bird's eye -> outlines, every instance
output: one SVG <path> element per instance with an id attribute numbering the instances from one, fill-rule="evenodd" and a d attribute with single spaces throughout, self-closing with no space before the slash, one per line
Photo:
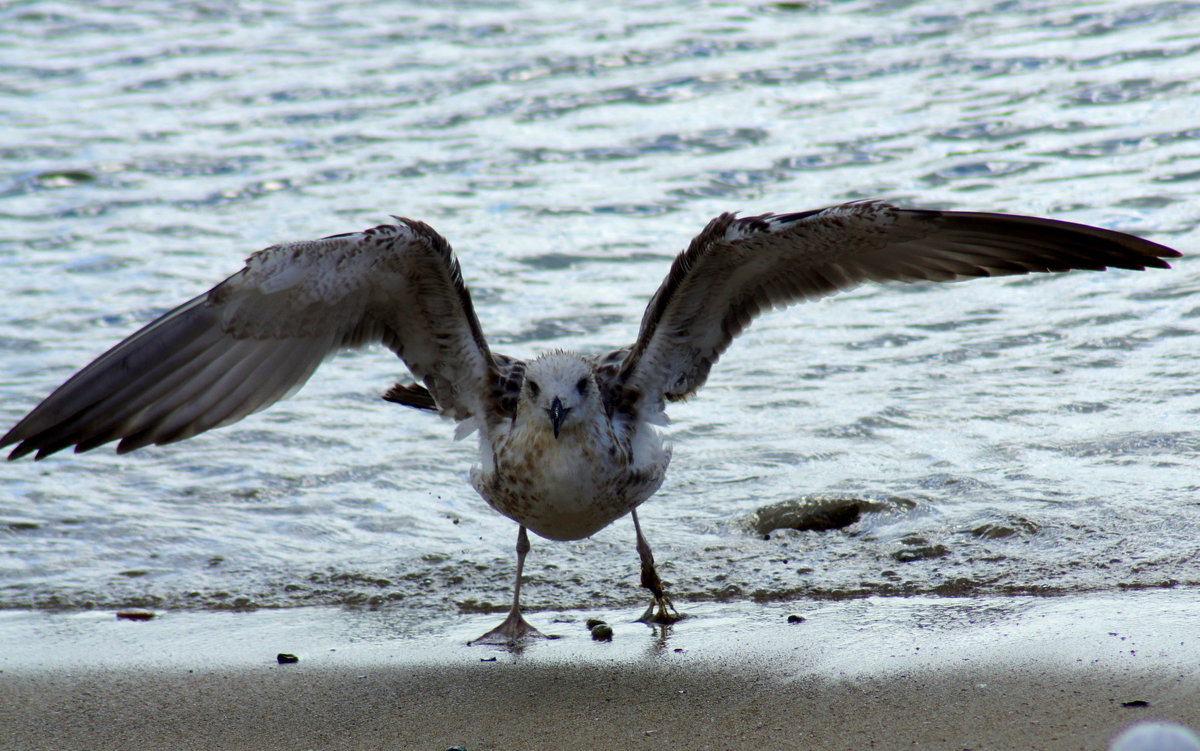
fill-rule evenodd
<path id="1" fill-rule="evenodd" d="M 540 392 L 540 386 L 532 380 L 528 382 L 529 391 L 532 397 L 537 398 Z"/>
<path id="2" fill-rule="evenodd" d="M 589 381 L 588 382 L 588 378 L 584 377 L 579 380 L 576 385 L 576 389 L 581 395 L 586 393 Z"/>

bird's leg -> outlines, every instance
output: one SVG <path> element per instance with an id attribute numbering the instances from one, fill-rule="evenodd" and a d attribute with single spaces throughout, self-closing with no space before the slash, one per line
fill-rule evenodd
<path id="1" fill-rule="evenodd" d="M 641 530 L 635 509 L 631 514 L 636 534 L 636 547 L 641 560 L 641 585 L 652 593 L 653 601 L 642 616 L 638 620 L 642 622 L 666 624 L 673 623 L 683 617 L 675 608 L 666 594 L 662 583 L 657 573 L 652 551 Z"/>
<path id="2" fill-rule="evenodd" d="M 520 593 L 523 569 L 525 558 L 530 550 L 530 545 L 525 526 L 520 526 L 516 545 L 517 563 L 512 606 L 506 618 L 500 625 L 472 641 L 468 645 L 510 645 L 526 637 L 544 637 L 540 632 L 522 617 L 520 609 Z"/>

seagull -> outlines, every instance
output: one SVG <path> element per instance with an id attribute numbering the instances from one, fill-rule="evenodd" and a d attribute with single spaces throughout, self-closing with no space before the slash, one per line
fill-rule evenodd
<path id="1" fill-rule="evenodd" d="M 447 240 L 425 223 L 405 218 L 358 232 L 272 246 L 251 255 L 243 269 L 129 336 L 64 383 L 0 439 L 0 447 L 15 444 L 10 460 L 35 452 L 36 460 L 73 445 L 78 453 L 118 439 L 117 453 L 182 440 L 237 421 L 298 391 L 324 359 L 341 350 L 380 342 L 399 356 L 413 377 L 388 389 L 384 399 L 458 421 L 457 437 L 478 433 L 478 461 L 470 471 L 470 484 L 491 507 L 518 524 L 513 602 L 505 621 L 472 643 L 511 644 L 541 634 L 521 616 L 520 590 L 530 531 L 549 540 L 585 539 L 628 513 L 633 523 L 643 586 L 653 597 L 642 620 L 669 624 L 681 617 L 665 590 L 636 510 L 661 487 L 672 454 L 656 427 L 666 424 L 665 404 L 693 396 L 732 340 L 762 311 L 820 298 L 870 282 L 944 282 L 971 278 L 1075 270 L 1170 268 L 1162 259 L 1181 255 L 1171 248 L 1116 231 L 1051 219 L 990 213 L 904 209 L 879 201 L 861 201 L 804 212 L 741 217 L 725 212 L 711 221 L 676 258 L 645 310 L 635 341 L 627 347 L 595 355 L 556 350 L 526 361 L 492 351 L 486 340 L 456 258 Z"/>

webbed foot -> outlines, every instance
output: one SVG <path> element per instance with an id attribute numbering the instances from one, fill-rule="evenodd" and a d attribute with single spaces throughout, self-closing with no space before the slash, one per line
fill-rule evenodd
<path id="1" fill-rule="evenodd" d="M 548 638 L 525 620 L 518 610 L 512 610 L 500 625 L 468 643 L 471 646 L 483 645 L 500 646 L 508 646 L 517 644 L 526 639 Z"/>
<path id="2" fill-rule="evenodd" d="M 682 619 L 686 616 L 678 612 L 665 592 L 660 591 L 637 621 L 643 623 L 669 625 Z"/>

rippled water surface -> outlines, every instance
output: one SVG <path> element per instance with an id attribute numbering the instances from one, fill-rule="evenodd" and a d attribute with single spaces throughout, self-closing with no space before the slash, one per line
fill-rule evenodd
<path id="1" fill-rule="evenodd" d="M 6 429 L 71 373 L 150 318 L 236 271 L 247 254 L 272 243 L 364 228 L 395 214 L 428 220 L 456 246 L 486 333 L 500 350 L 520 357 L 557 347 L 594 351 L 626 344 L 672 256 L 717 212 L 797 211 L 868 196 L 910 205 L 1048 215 L 1130 231 L 1193 253 L 1200 249 L 1200 3 L 1040 2 L 650 3 L 601 10 L 588 3 L 313 3 L 9 3 L 0 10 L 0 414 Z M 1200 584 L 1199 287 L 1195 263 L 1187 257 L 1168 272 L 1080 274 L 935 286 L 872 287 L 762 318 L 734 344 L 698 397 L 673 409 L 674 467 L 641 516 L 678 601 L 801 599 L 869 594 L 1051 593 Z M 378 399 L 404 368 L 386 349 L 337 356 L 296 397 L 237 425 L 182 443 L 117 457 L 108 449 L 0 467 L 0 607 L 77 608 L 138 604 L 201 609 L 372 603 L 407 617 L 502 608 L 509 594 L 516 526 L 488 509 L 465 482 L 474 444 L 451 441 L 454 426 Z M 632 526 L 625 519 L 578 543 L 533 542 L 525 601 L 530 610 L 640 606 Z M 852 525 L 823 532 L 754 528 L 761 508 L 833 501 L 860 512 Z"/>

